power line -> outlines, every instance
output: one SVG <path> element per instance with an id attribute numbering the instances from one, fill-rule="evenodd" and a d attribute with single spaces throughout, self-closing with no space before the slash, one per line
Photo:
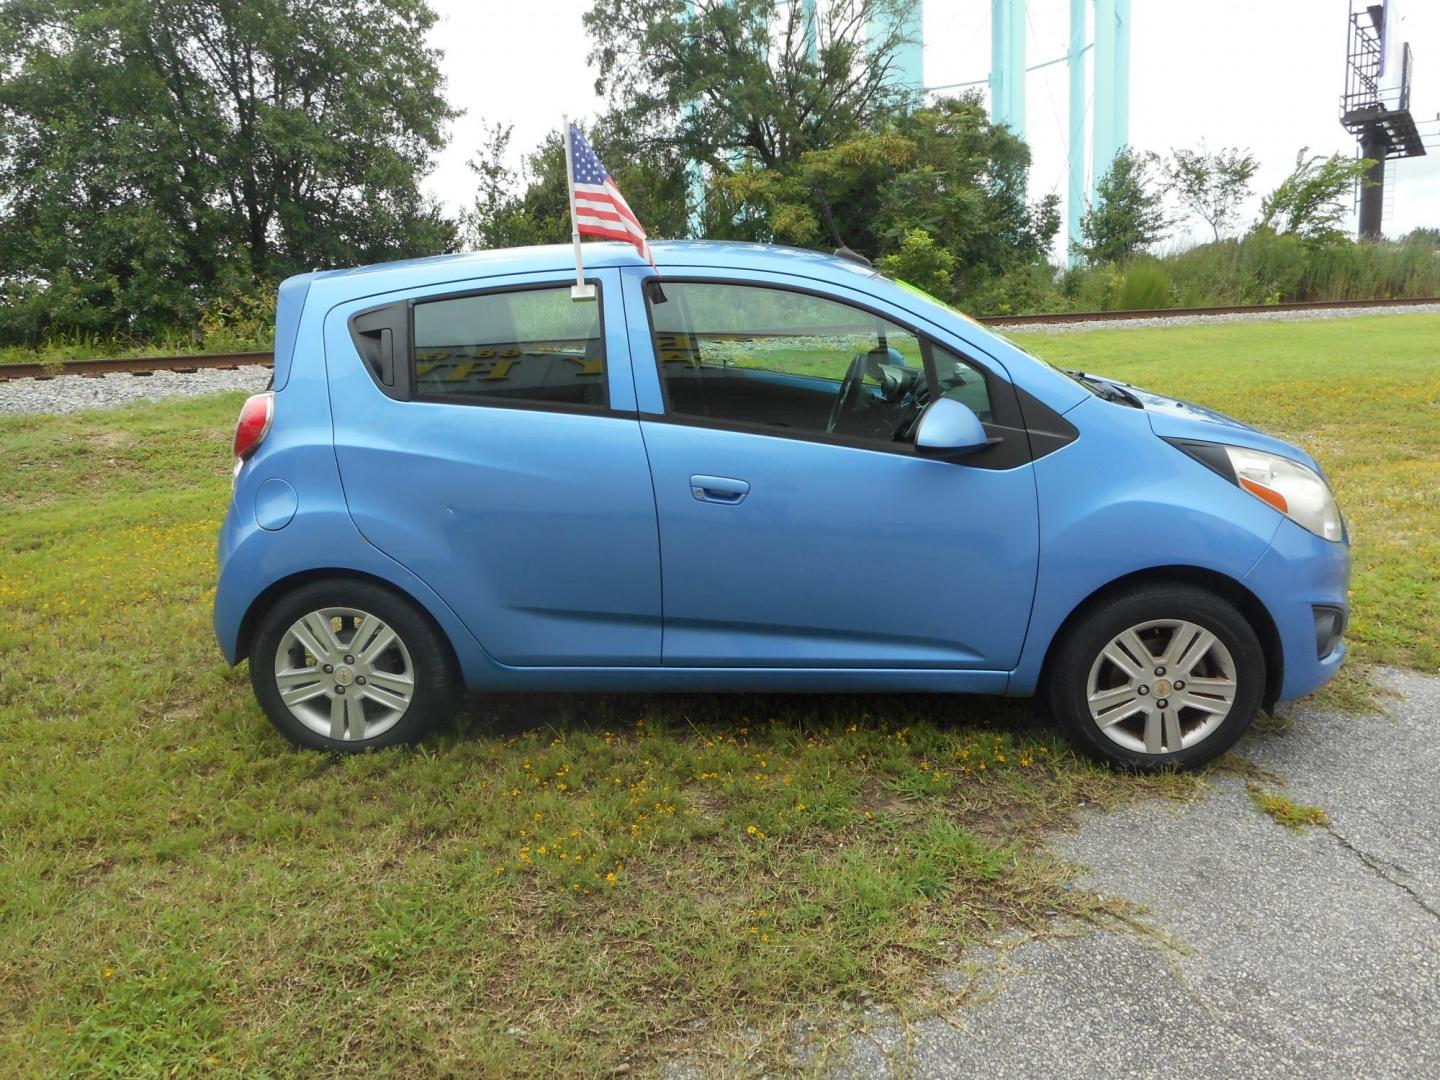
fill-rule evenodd
<path id="1" fill-rule="evenodd" d="M 1068 134 L 1064 125 L 1061 121 L 1052 88 L 1047 82 L 1045 88 L 1047 97 L 1062 145 L 1067 145 L 1067 159 L 1068 157 Z M 1062 163 L 1059 174 L 1051 186 L 1052 193 L 1058 191 L 1061 184 L 1065 179 L 1068 168 L 1068 163 Z M 1027 8 L 1026 17 L 1031 35 L 1038 39 L 1039 35 L 1035 28 L 1034 21 L 1031 13 Z M 1039 70 L 1044 67 L 1051 66 L 1054 60 L 1027 70 Z M 1064 59 L 1069 59 L 1068 54 Z"/>
<path id="2" fill-rule="evenodd" d="M 934 92 L 942 90 L 953 89 L 986 84 L 990 81 L 988 76 L 985 78 L 958 83 L 944 84 L 925 88 L 924 92 Z M 1069 54 L 1026 68 L 1025 74 L 1029 74 L 1070 60 Z M 1093 48 L 1093 41 L 1083 47 L 1077 56 L 1082 56 Z"/>

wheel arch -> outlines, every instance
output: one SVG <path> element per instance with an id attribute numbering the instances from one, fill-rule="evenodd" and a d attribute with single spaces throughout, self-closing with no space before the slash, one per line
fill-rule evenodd
<path id="1" fill-rule="evenodd" d="M 454 643 L 444 627 L 424 603 L 412 594 L 379 576 L 361 571 L 344 568 L 314 568 L 296 572 L 273 582 L 253 599 L 241 621 L 237 638 L 237 657 L 249 658 L 256 627 L 264 616 L 283 596 L 297 588 L 317 582 L 343 580 L 360 581 L 383 589 L 408 603 L 428 622 L 445 646 L 451 670 L 458 675 L 462 670 Z"/>
<path id="2" fill-rule="evenodd" d="M 1248 622 L 1259 640 L 1266 662 L 1266 684 L 1262 700 L 1263 707 L 1269 711 L 1278 699 L 1284 673 L 1284 657 L 1282 644 L 1275 622 L 1262 602 L 1239 581 L 1222 573 L 1201 567 L 1173 565 L 1147 568 L 1117 578 L 1097 588 L 1076 605 L 1051 636 L 1040 669 L 1040 688 L 1044 687 L 1050 672 L 1052 658 L 1075 624 L 1090 611 L 1116 593 L 1146 585 L 1187 584 L 1213 592 L 1233 605 Z"/>

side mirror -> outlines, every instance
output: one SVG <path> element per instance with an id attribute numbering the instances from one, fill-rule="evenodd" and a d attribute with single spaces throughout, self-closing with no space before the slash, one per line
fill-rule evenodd
<path id="1" fill-rule="evenodd" d="M 959 457 L 982 449 L 989 445 L 990 441 L 979 418 L 969 407 L 954 399 L 941 397 L 930 403 L 921 416 L 916 435 L 915 444 L 917 452 L 924 456 L 946 459 Z"/>

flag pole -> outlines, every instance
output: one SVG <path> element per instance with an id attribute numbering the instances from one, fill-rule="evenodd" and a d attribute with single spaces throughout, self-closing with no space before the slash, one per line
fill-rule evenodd
<path id="1" fill-rule="evenodd" d="M 572 226 L 572 238 L 576 267 L 576 282 L 571 291 L 572 301 L 592 300 L 596 297 L 594 287 L 586 282 L 584 276 L 580 234 L 576 217 L 576 204 L 573 171 L 573 143 L 568 115 L 562 115 L 565 143 L 565 155 L 569 208 Z"/>

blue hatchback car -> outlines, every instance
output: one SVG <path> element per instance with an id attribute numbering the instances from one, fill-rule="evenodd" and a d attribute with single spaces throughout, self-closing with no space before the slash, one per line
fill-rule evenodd
<path id="1" fill-rule="evenodd" d="M 1068 739 L 1091 754 L 1135 769 L 1201 765 L 1235 743 L 1260 708 L 1313 691 L 1342 663 L 1350 561 L 1345 525 L 1320 469 L 1304 451 L 1204 408 L 1040 361 L 933 298 L 848 259 L 771 246 L 679 241 L 653 245 L 658 271 L 621 244 L 585 246 L 593 300 L 575 300 L 570 246 L 495 251 L 296 276 L 279 287 L 273 389 L 246 402 L 236 430 L 234 497 L 220 535 L 214 626 L 228 662 L 248 659 L 256 696 L 281 733 L 302 746 L 342 752 L 416 740 L 447 713 L 461 690 L 947 691 L 1019 696 L 1040 694 Z"/>

